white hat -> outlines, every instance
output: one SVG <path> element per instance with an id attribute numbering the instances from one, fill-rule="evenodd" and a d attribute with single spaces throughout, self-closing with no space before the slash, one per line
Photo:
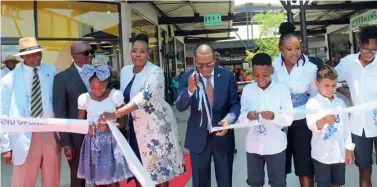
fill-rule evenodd
<path id="1" fill-rule="evenodd" d="M 30 54 L 35 53 L 41 51 L 45 50 L 44 49 L 40 47 L 40 46 L 35 38 L 36 37 L 24 37 L 19 40 L 19 53 L 18 53 L 12 56 L 18 56 Z"/>
<path id="2" fill-rule="evenodd" d="M 19 59 L 18 61 L 16 57 L 12 55 L 9 55 L 1 62 L 5 64 L 7 61 L 15 61 L 19 62 Z"/>

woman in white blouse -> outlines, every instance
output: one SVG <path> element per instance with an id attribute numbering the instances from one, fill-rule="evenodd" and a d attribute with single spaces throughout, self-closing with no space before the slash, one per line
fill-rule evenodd
<path id="1" fill-rule="evenodd" d="M 277 82 L 283 83 L 290 89 L 294 110 L 294 120 L 291 126 L 288 127 L 287 138 L 288 142 L 286 152 L 287 157 L 286 162 L 286 172 L 287 174 L 291 172 L 291 167 L 292 157 L 293 155 L 295 170 L 295 174 L 299 176 L 301 187 L 313 187 L 314 183 L 313 178 L 314 173 L 313 164 L 311 156 L 311 141 L 312 133 L 308 128 L 305 117 L 305 105 L 309 98 L 310 97 L 315 96 L 318 91 L 315 84 L 316 78 L 317 67 L 302 55 L 300 44 L 300 38 L 294 34 L 295 28 L 291 23 L 281 23 L 279 31 L 281 35 L 279 43 L 279 47 L 281 52 L 280 56 L 276 57 L 273 63 L 274 71 L 273 79 Z"/>
<path id="2" fill-rule="evenodd" d="M 178 129 L 173 111 L 168 103 L 164 100 L 164 94 L 165 86 L 163 70 L 147 60 L 149 55 L 148 44 L 148 36 L 144 34 L 138 34 L 135 38 L 132 44 L 131 56 L 133 64 L 124 67 L 121 72 L 121 90 L 123 93 L 126 105 L 117 110 L 115 113 L 104 113 L 103 118 L 107 120 L 111 120 L 119 118 L 126 115 L 128 116 L 129 138 L 129 143 L 134 152 L 150 175 L 152 180 L 156 183 L 157 187 L 167 187 L 169 181 L 185 172 L 185 166 L 182 147 L 181 147 Z M 136 186 L 141 186 L 138 182 Z"/>

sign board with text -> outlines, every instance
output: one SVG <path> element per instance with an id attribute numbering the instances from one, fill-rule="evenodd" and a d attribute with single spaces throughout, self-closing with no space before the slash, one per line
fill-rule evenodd
<path id="1" fill-rule="evenodd" d="M 220 14 L 206 14 L 202 17 L 204 17 L 204 26 L 214 26 L 221 25 L 222 23 L 222 15 Z"/>
<path id="2" fill-rule="evenodd" d="M 371 10 L 370 10 L 361 14 L 351 17 L 350 22 L 350 27 L 351 31 L 354 30 L 358 29 L 361 26 L 375 24 L 377 24 L 377 9 L 373 9 Z"/>
<path id="3" fill-rule="evenodd" d="M 220 57 L 220 60 L 223 61 L 242 61 L 245 57 L 245 55 L 241 55 L 237 56 L 232 56 Z"/>

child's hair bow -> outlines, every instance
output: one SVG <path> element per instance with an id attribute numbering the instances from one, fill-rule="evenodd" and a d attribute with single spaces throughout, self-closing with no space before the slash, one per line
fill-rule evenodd
<path id="1" fill-rule="evenodd" d="M 85 64 L 84 66 L 83 64 L 83 68 L 81 73 L 84 78 L 89 79 L 95 74 L 96 74 L 96 77 L 101 81 L 107 80 L 110 76 L 110 70 L 107 64 L 97 66 Z"/>

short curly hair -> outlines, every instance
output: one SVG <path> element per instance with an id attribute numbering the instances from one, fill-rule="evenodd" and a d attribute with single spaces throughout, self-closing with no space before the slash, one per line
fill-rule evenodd
<path id="1" fill-rule="evenodd" d="M 328 65 L 325 66 L 317 71 L 317 80 L 318 82 L 324 79 L 336 80 L 338 77 L 338 75 L 335 69 L 332 67 Z"/>

